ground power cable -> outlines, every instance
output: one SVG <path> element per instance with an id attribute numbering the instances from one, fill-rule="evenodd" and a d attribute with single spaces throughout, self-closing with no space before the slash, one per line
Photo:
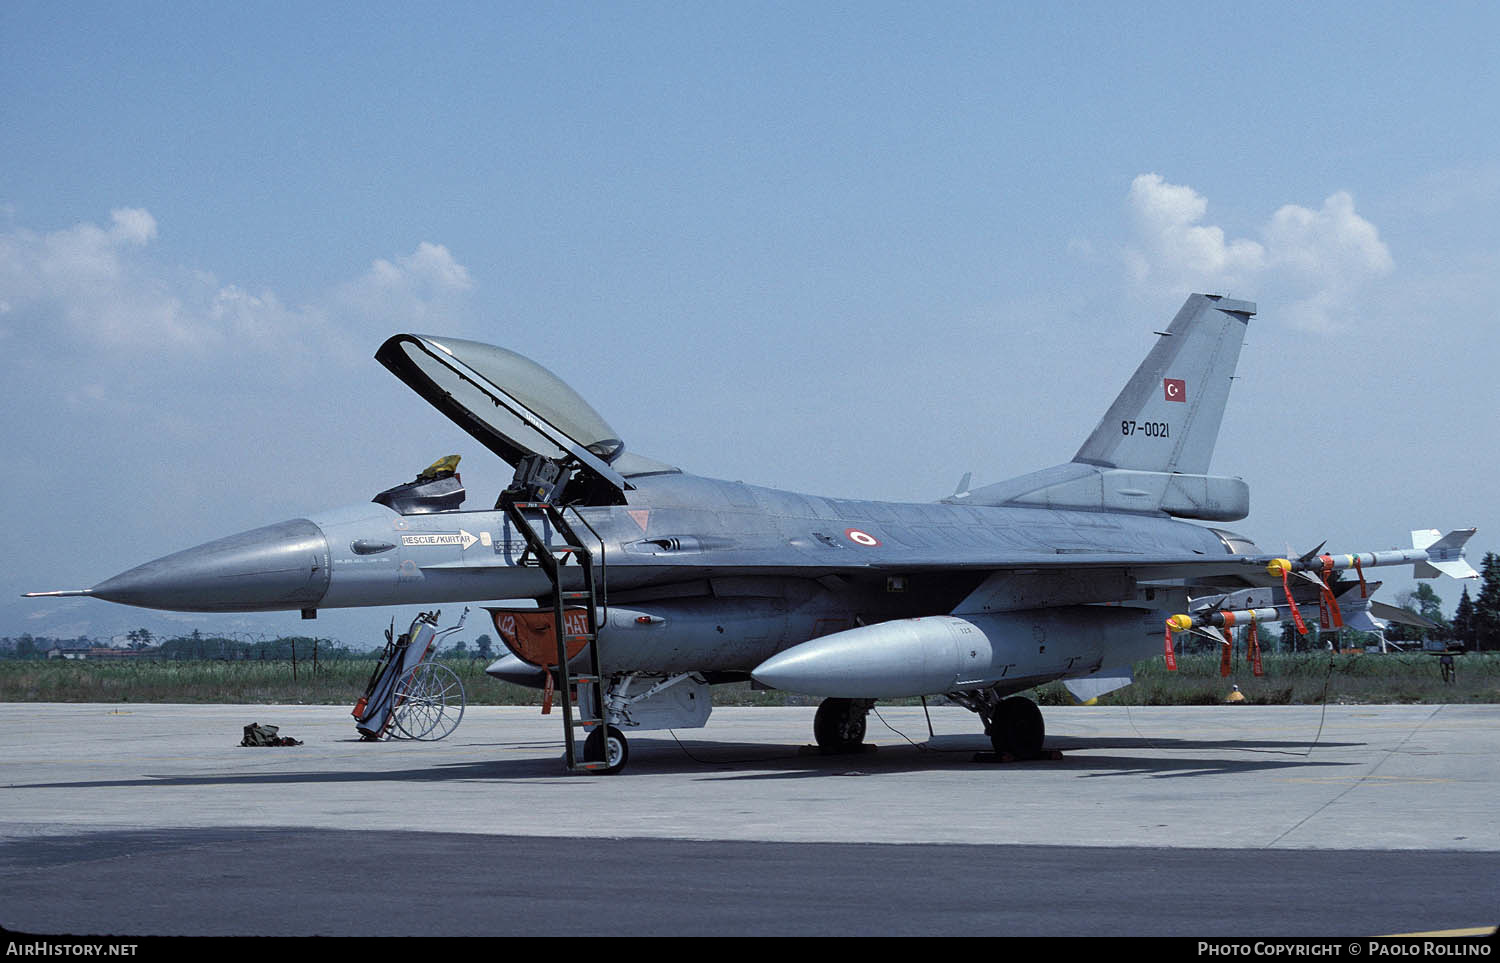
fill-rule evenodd
<path id="1" fill-rule="evenodd" d="M 1321 736 L 1325 726 L 1331 677 L 1335 666 L 1334 651 L 1330 649 L 1330 656 L 1326 669 L 1319 698 L 1320 708 L 1320 717 L 1317 729 L 1312 740 L 1304 750 L 1298 751 L 1275 749 L 1244 749 L 1239 751 L 1270 754 L 1284 754 L 1308 758 L 1321 741 Z M 1154 742 L 1142 732 L 1136 724 L 1131 711 L 1131 706 L 1126 704 L 1127 719 L 1138 738 L 1154 751 L 1168 751 Z"/>
<path id="2" fill-rule="evenodd" d="M 935 736 L 932 727 L 930 713 L 927 713 L 927 704 L 924 698 L 922 705 L 927 718 L 929 730 L 929 741 L 924 743 L 916 741 L 894 726 L 882 715 L 876 707 L 871 707 L 871 712 L 892 732 L 920 751 L 942 754 L 973 755 L 975 751 L 972 747 L 966 748 L 945 749 L 934 746 L 931 741 Z"/>
<path id="3" fill-rule="evenodd" d="M 685 746 L 674 730 L 666 730 L 671 736 L 681 752 L 689 759 L 701 765 L 721 768 L 738 766 L 748 763 L 757 763 L 778 762 L 796 759 L 802 755 L 801 751 L 770 756 L 758 757 L 737 757 L 733 759 L 718 761 L 703 759 L 696 756 Z"/>
<path id="4" fill-rule="evenodd" d="M 1320 742 L 1326 721 L 1327 697 L 1335 664 L 1334 653 L 1331 649 L 1320 694 L 1320 718 L 1316 733 L 1306 749 L 1298 752 L 1273 749 L 1246 749 L 1241 751 L 1254 753 L 1285 754 L 1308 757 Z M 929 730 L 929 741 L 918 742 L 896 727 L 880 713 L 878 707 L 872 706 L 870 710 L 888 730 L 919 751 L 943 754 L 973 754 L 973 748 L 955 749 L 942 749 L 931 745 L 934 734 L 928 705 L 925 698 L 921 702 Z M 740 758 L 718 762 L 697 757 L 685 746 L 674 730 L 667 730 L 682 753 L 691 760 L 701 765 L 725 767 L 748 763 L 776 762 L 799 758 L 800 752 L 773 756 Z M 1127 719 L 1139 740 L 1155 751 L 1168 751 L 1141 732 L 1133 717 L 1131 706 L 1126 704 Z"/>
<path id="5" fill-rule="evenodd" d="M 1332 798 L 1328 800 L 1268 842 L 1262 848 L 1269 849 L 1352 792 L 1366 783 L 1385 762 L 1402 750 L 1408 741 L 1440 712 L 1444 709 L 1445 705 L 1438 705 L 1420 722 L 1409 731 L 1394 748 L 1390 749 L 1368 772 L 1363 774 L 1354 782 Z"/>

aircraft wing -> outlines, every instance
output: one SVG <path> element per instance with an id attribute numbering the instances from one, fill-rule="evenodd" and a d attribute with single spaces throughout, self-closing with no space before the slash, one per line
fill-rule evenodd
<path id="1" fill-rule="evenodd" d="M 1148 583 L 1153 581 L 1182 580 L 1189 586 L 1222 588 L 1278 586 L 1290 593 L 1294 588 L 1325 595 L 1335 588 L 1336 575 L 1347 579 L 1351 568 L 1363 584 L 1365 569 L 1411 563 L 1415 578 L 1432 578 L 1444 573 L 1467 579 L 1478 576 L 1462 557 L 1462 542 L 1473 533 L 1472 529 L 1448 533 L 1457 548 L 1437 560 L 1448 569 L 1435 567 L 1428 548 L 1337 555 L 1312 553 L 1295 559 L 1266 554 L 1222 556 L 1076 552 L 1036 553 L 1006 553 L 1003 557 L 941 558 L 927 556 L 873 564 L 875 570 L 912 573 L 943 571 L 991 573 L 987 583 L 1029 575 L 1037 584 L 1062 583 L 1067 576 L 1102 587 L 1114 582 Z M 982 585 L 975 597 L 987 591 Z"/>
<path id="2" fill-rule="evenodd" d="M 1034 553 L 1007 553 L 998 556 L 961 558 L 932 556 L 909 556 L 902 559 L 872 563 L 867 568 L 895 572 L 976 571 L 1004 572 L 1123 569 L 1141 579 L 1165 579 L 1240 575 L 1266 577 L 1266 566 L 1278 556 L 1266 555 L 1247 556 L 1161 555 L 1146 553 L 1038 552 Z"/>
<path id="3" fill-rule="evenodd" d="M 988 576 L 956 607 L 955 613 L 1049 605 L 1126 601 L 1137 597 L 1137 587 L 1157 582 L 1182 583 L 1200 590 L 1227 591 L 1249 587 L 1279 585 L 1281 580 L 1267 573 L 1274 556 L 1215 556 L 1136 553 L 1030 553 L 997 559 L 922 559 L 872 566 L 878 571 L 915 575 L 938 572 L 970 573 Z"/>
<path id="4" fill-rule="evenodd" d="M 1122 570 L 1140 580 L 1244 576 L 1255 580 L 1255 584 L 1269 584 L 1265 568 L 1276 556 L 1251 556 L 1155 555 L 1143 553 L 1005 553 L 997 555 L 949 556 L 908 556 L 864 562 L 853 558 L 778 555 L 775 559 L 766 559 L 761 552 L 747 552 L 737 558 L 720 556 L 714 560 L 711 574 L 718 576 L 741 574 L 785 574 L 809 577 L 826 574 L 966 572 L 970 573 L 1005 572 L 1021 573 L 1090 570 Z M 494 569 L 512 568 L 512 563 L 500 557 L 488 561 L 452 560 L 421 565 L 423 571 Z M 701 559 L 665 554 L 654 561 L 667 565 L 680 565 L 702 578 Z"/>
<path id="5" fill-rule="evenodd" d="M 1138 581 L 1185 580 L 1192 584 L 1254 586 L 1282 585 L 1284 579 L 1267 568 L 1283 557 L 1269 554 L 1229 555 L 1075 552 L 959 552 L 951 554 L 903 554 L 865 560 L 854 557 L 852 552 L 787 554 L 782 546 L 777 549 L 753 548 L 715 553 L 710 565 L 702 554 L 665 552 L 651 559 L 631 558 L 630 564 L 649 564 L 682 569 L 688 577 L 779 574 L 812 577 L 833 574 L 926 574 L 946 572 L 1043 575 L 1073 572 L 1118 573 Z M 1323 558 L 1334 559 L 1333 571 L 1345 572 L 1358 557 L 1366 568 L 1398 564 L 1421 565 L 1427 553 L 1416 550 L 1329 556 L 1289 560 L 1294 576 L 1311 581 Z M 495 569 L 510 569 L 514 563 L 498 556 L 489 560 L 455 559 L 421 565 L 424 571 Z"/>

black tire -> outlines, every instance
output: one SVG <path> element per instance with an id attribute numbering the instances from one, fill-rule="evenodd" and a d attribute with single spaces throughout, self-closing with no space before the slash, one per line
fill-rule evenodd
<path id="1" fill-rule="evenodd" d="M 611 725 L 603 728 L 595 728 L 588 736 L 584 743 L 583 758 L 585 762 L 610 762 L 606 768 L 590 770 L 594 774 L 612 775 L 621 772 L 628 761 L 629 752 L 627 740 L 617 728 Z"/>
<path id="2" fill-rule="evenodd" d="M 1002 700 L 990 732 L 992 744 L 996 752 L 1024 760 L 1038 758 L 1041 754 L 1045 733 L 1045 726 L 1041 711 L 1034 702 L 1025 698 L 1013 697 Z"/>
<path id="3" fill-rule="evenodd" d="M 859 751 L 866 733 L 866 717 L 868 709 L 864 701 L 839 698 L 828 698 L 821 703 L 816 713 L 814 723 L 814 733 L 817 744 L 823 751 L 831 753 L 850 753 Z"/>

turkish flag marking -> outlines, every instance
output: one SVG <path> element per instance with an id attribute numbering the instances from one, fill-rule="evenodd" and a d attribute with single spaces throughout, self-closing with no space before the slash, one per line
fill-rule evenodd
<path id="1" fill-rule="evenodd" d="M 1168 378 L 1163 380 L 1165 398 L 1167 401 L 1178 402 L 1186 402 L 1186 396 L 1185 381 L 1180 379 L 1172 379 Z"/>

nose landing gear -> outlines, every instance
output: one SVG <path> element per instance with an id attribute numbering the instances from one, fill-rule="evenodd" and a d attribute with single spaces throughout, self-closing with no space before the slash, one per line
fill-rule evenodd
<path id="1" fill-rule="evenodd" d="M 590 770 L 596 774 L 610 775 L 617 774 L 625 767 L 629 756 L 628 742 L 619 729 L 612 725 L 594 728 L 585 740 L 583 751 L 584 762 L 603 762 L 607 764 L 605 768 Z"/>

